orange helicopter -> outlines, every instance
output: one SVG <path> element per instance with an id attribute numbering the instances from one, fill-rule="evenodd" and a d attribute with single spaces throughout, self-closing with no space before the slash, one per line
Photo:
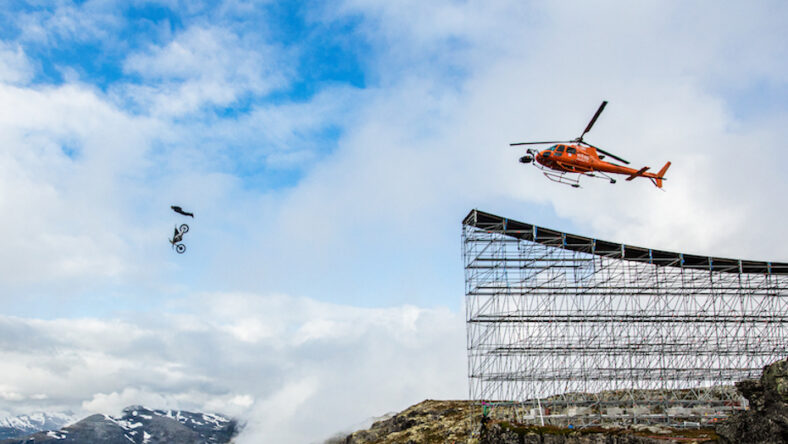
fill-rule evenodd
<path id="1" fill-rule="evenodd" d="M 629 162 L 584 141 L 583 136 L 588 133 L 607 104 L 604 100 L 579 138 L 569 141 L 523 142 L 510 144 L 510 146 L 547 144 L 556 144 L 551 147 L 541 151 L 528 148 L 526 155 L 518 159 L 522 163 L 531 163 L 535 160 L 534 165 L 541 169 L 546 177 L 551 180 L 578 188 L 580 175 L 607 178 L 613 185 L 617 181 L 606 173 L 628 175 L 625 180 L 630 181 L 639 177 L 649 178 L 658 188 L 662 188 L 665 173 L 672 163 L 668 161 L 656 174 L 648 172 L 649 167 L 644 167 L 638 170 L 601 160 L 608 156 L 625 164 Z"/>

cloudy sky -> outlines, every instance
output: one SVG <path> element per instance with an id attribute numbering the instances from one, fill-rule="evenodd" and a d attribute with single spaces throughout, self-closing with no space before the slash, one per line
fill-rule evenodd
<path id="1" fill-rule="evenodd" d="M 0 416 L 66 408 L 79 416 L 94 412 L 117 413 L 126 405 L 211 410 L 239 416 L 249 423 L 240 442 L 316 442 L 366 419 L 430 398 L 467 397 L 460 220 L 473 208 L 548 227 L 619 242 L 706 255 L 788 261 L 785 130 L 788 119 L 788 6 L 783 2 L 589 2 L 354 0 L 324 1 L 8 1 L 0 13 Z M 644 179 L 612 185 L 589 178 L 579 190 L 548 182 L 536 169 L 516 163 L 523 150 L 508 147 L 509 142 L 577 137 L 603 99 L 610 103 L 586 139 L 639 165 L 655 169 L 672 160 L 664 193 Z M 176 223 L 189 222 L 185 255 L 175 254 L 167 241 Z M 169 211 L 173 203 L 197 213 L 193 221 Z"/>

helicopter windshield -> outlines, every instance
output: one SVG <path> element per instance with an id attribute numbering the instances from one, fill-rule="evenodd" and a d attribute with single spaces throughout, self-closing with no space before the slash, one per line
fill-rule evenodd
<path id="1" fill-rule="evenodd" d="M 555 151 L 555 150 L 558 146 L 559 145 L 555 145 L 547 149 L 550 151 Z"/>

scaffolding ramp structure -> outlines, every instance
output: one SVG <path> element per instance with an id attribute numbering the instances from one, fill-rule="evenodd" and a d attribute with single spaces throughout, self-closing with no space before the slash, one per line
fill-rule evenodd
<path id="1" fill-rule="evenodd" d="M 673 426 L 699 425 L 718 421 L 734 411 L 748 407 L 732 385 L 739 380 L 759 377 L 764 366 L 788 356 L 788 264 L 700 256 L 649 249 L 573 235 L 474 210 L 464 219 L 462 236 L 466 289 L 467 344 L 470 399 L 492 404 L 492 416 L 521 423 L 582 426 L 604 423 L 655 423 Z"/>

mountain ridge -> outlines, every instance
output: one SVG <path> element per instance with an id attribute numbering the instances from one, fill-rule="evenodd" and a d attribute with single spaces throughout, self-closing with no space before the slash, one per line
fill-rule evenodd
<path id="1" fill-rule="evenodd" d="M 42 431 L 59 429 L 77 420 L 75 416 L 69 412 L 48 413 L 42 412 L 37 412 L 26 415 L 22 415 L 0 418 L 0 440 L 15 438 Z"/>
<path id="2" fill-rule="evenodd" d="M 72 444 L 94 443 L 117 444 L 202 444 L 223 444 L 230 443 L 240 430 L 241 426 L 237 420 L 213 413 L 199 413 L 177 410 L 153 410 L 140 406 L 130 406 L 124 409 L 121 416 L 115 417 L 103 414 L 95 414 L 56 430 L 39 430 L 31 434 L 0 440 L 0 444 L 22 444 L 32 441 L 38 444 Z"/>

